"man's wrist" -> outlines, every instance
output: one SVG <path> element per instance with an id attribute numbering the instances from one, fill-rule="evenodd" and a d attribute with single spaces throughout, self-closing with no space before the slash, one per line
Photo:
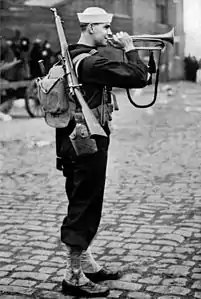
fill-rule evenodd
<path id="1" fill-rule="evenodd" d="M 133 44 L 132 46 L 130 46 L 124 47 L 124 51 L 127 52 L 132 51 L 130 50 L 135 50 L 135 48 Z"/>

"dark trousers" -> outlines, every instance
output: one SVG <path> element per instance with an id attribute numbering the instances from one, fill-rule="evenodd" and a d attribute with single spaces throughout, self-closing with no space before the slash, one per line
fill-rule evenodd
<path id="1" fill-rule="evenodd" d="M 107 149 L 101 149 L 96 153 L 86 157 L 78 158 L 73 161 L 72 168 L 66 179 L 66 193 L 69 201 L 67 215 L 64 219 L 61 228 L 61 241 L 66 244 L 72 246 L 79 246 L 81 249 L 86 250 L 97 232 L 101 218 L 105 183 L 107 160 Z"/>

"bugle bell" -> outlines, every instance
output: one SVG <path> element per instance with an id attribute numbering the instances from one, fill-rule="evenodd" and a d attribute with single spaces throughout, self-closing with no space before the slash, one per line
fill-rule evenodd
<path id="1" fill-rule="evenodd" d="M 148 34 L 136 35 L 132 35 L 131 37 L 134 43 L 135 42 L 145 42 L 149 41 L 150 42 L 157 43 L 157 45 L 153 46 L 135 46 L 135 49 L 138 50 L 160 50 L 164 48 L 165 46 L 165 42 L 167 42 L 173 45 L 174 45 L 174 29 L 173 27 L 170 31 L 164 34 L 158 34 L 154 35 Z M 111 41 L 111 45 L 113 45 L 112 42 L 113 38 L 111 37 L 107 39 L 110 41 Z"/>
<path id="2" fill-rule="evenodd" d="M 154 91 L 154 95 L 152 100 L 149 104 L 145 105 L 140 105 L 134 102 L 130 94 L 129 89 L 126 89 L 127 94 L 128 98 L 132 105 L 133 105 L 137 108 L 147 108 L 151 106 L 155 103 L 157 96 L 160 69 L 159 71 L 161 52 L 165 47 L 165 43 L 169 43 L 174 46 L 174 29 L 173 27 L 170 31 L 164 34 L 160 34 L 152 35 L 150 34 L 136 35 L 131 36 L 136 50 L 148 50 L 149 52 L 149 64 L 151 61 L 153 66 L 154 60 L 153 51 L 158 51 L 159 54 L 158 59 L 157 67 L 155 69 L 154 73 L 156 73 Z M 141 46 L 139 46 L 135 45 L 135 42 L 145 42 L 145 45 Z M 110 44 L 115 47 L 115 44 L 112 43 L 112 38 L 108 38 L 111 42 Z M 149 42 L 149 45 L 146 45 L 146 42 Z M 152 77 L 153 71 L 151 74 L 151 79 Z M 150 43 L 154 43 L 151 46 Z"/>
<path id="3" fill-rule="evenodd" d="M 142 40 L 147 41 L 160 41 L 158 40 L 165 42 L 171 43 L 173 46 L 174 42 L 174 29 L 173 27 L 170 31 L 164 34 L 148 35 L 150 34 L 146 35 L 147 34 L 139 35 L 135 35 L 131 36 L 134 42 L 135 41 L 139 41 L 137 40 L 144 41 Z"/>

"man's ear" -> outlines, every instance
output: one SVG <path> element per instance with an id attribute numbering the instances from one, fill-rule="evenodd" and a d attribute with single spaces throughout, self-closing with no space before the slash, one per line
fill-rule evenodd
<path id="1" fill-rule="evenodd" d="M 91 34 L 95 33 L 94 32 L 94 28 L 93 24 L 89 24 L 88 27 L 88 32 Z"/>

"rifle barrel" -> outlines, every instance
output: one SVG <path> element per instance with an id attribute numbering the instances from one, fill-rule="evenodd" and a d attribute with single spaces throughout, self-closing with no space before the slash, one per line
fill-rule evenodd
<path id="1" fill-rule="evenodd" d="M 57 12 L 56 8 L 50 8 L 53 12 L 55 17 L 55 21 L 58 35 L 60 44 L 64 69 L 66 80 L 67 78 L 68 85 L 80 104 L 90 135 L 91 138 L 98 136 L 108 137 L 107 136 L 105 132 L 98 121 L 86 102 L 83 96 L 78 83 L 78 80 L 75 73 L 73 65 L 68 48 L 68 44 L 65 35 L 60 16 L 57 13 Z"/>

